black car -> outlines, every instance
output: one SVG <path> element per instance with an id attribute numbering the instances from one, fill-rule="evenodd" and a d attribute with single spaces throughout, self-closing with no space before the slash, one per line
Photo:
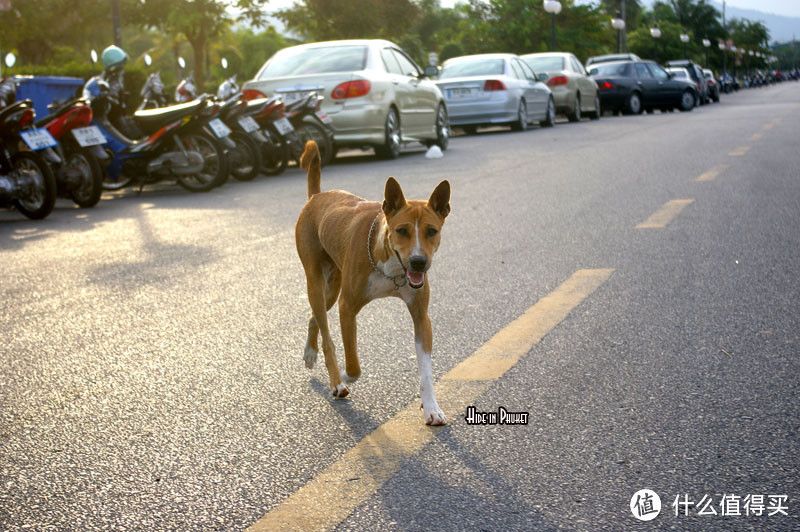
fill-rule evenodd
<path id="1" fill-rule="evenodd" d="M 692 110 L 699 95 L 697 89 L 691 81 L 676 79 L 655 62 L 647 61 L 624 61 L 591 65 L 588 72 L 598 85 L 602 108 L 606 110 L 622 111 L 626 113 L 637 114 L 645 110 L 650 113 L 655 109 L 666 111 L 677 108 L 684 112 Z"/>

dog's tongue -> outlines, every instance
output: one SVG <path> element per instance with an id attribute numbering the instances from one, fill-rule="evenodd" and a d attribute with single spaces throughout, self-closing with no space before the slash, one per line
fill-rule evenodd
<path id="1" fill-rule="evenodd" d="M 411 284 L 417 286 L 421 285 L 424 281 L 424 272 L 413 272 L 407 269 L 407 278 Z"/>

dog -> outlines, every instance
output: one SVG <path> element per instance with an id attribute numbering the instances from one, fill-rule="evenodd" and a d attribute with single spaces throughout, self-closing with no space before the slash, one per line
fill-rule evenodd
<path id="1" fill-rule="evenodd" d="M 427 425 L 445 425 L 447 421 L 435 398 L 431 365 L 432 330 L 427 311 L 430 295 L 427 273 L 440 243 L 442 226 L 450 211 L 450 185 L 447 179 L 438 184 L 428 200 L 406 200 L 398 182 L 391 176 L 386 182 L 383 202 L 372 202 L 344 191 L 320 191 L 320 155 L 317 143 L 308 140 L 301 158 L 301 167 L 307 170 L 308 199 L 299 216 L 295 230 L 297 250 L 306 275 L 308 298 L 312 313 L 308 323 L 308 335 L 303 357 L 307 368 L 313 368 L 318 354 L 318 335 L 322 335 L 322 347 L 333 396 L 344 399 L 349 393 L 348 384 L 357 381 L 361 372 L 357 353 L 356 330 L 356 315 L 371 300 L 390 296 L 399 297 L 405 302 L 413 320 L 423 416 Z M 340 372 L 328 325 L 327 312 L 337 300 L 345 355 L 345 371 Z"/>

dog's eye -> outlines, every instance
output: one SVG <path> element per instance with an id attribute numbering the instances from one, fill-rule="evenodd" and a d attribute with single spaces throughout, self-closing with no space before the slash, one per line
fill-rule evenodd
<path id="1" fill-rule="evenodd" d="M 396 229 L 396 233 L 404 237 L 409 237 L 409 233 L 407 229 L 402 227 Z"/>
<path id="2" fill-rule="evenodd" d="M 434 228 L 428 228 L 427 233 L 427 237 L 430 238 L 434 237 L 438 232 L 438 230 Z"/>

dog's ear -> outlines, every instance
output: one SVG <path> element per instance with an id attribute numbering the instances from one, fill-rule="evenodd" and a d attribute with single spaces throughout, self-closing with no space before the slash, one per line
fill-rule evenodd
<path id="1" fill-rule="evenodd" d="M 389 177 L 386 183 L 382 208 L 386 216 L 390 217 L 406 205 L 406 201 L 400 185 L 393 177 Z"/>
<path id="2" fill-rule="evenodd" d="M 447 217 L 450 211 L 450 206 L 449 202 L 450 198 L 450 186 L 449 181 L 444 180 L 435 188 L 428 201 L 428 206 L 443 219 Z"/>

